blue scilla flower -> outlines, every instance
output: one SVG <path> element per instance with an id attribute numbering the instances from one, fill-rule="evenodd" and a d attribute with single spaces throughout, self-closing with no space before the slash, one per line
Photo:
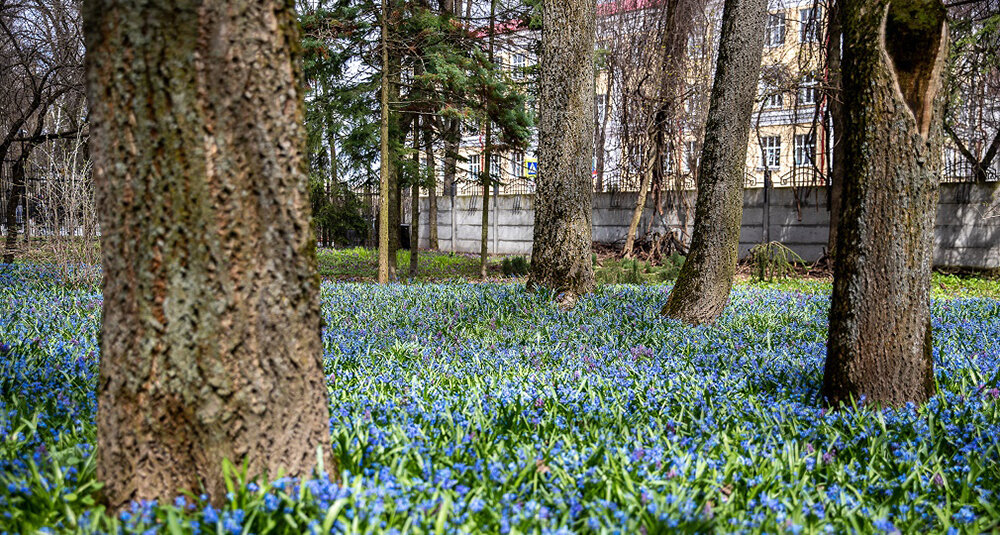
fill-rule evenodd
<path id="1" fill-rule="evenodd" d="M 968 506 L 963 506 L 960 510 L 953 515 L 953 519 L 960 523 L 967 524 L 973 522 L 975 519 L 975 514 L 972 509 Z"/>
<path id="2" fill-rule="evenodd" d="M 264 504 L 266 512 L 273 512 L 277 510 L 280 504 L 280 499 L 275 495 L 271 493 L 267 493 L 264 498 Z"/>
<path id="3" fill-rule="evenodd" d="M 204 522 L 210 524 L 214 524 L 218 523 L 219 519 L 217 511 L 209 504 L 203 511 L 203 516 Z"/>

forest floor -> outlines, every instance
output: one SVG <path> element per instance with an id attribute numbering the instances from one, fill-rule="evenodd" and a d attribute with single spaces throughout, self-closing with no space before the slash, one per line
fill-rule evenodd
<path id="1" fill-rule="evenodd" d="M 827 337 L 828 282 L 739 283 L 723 316 L 714 325 L 691 328 L 658 315 L 670 285 L 602 285 L 567 312 L 517 283 L 373 285 L 325 281 L 321 288 L 324 357 L 331 402 L 332 444 L 342 482 L 250 481 L 233 475 L 232 491 L 222 508 L 213 508 L 195 493 L 164 504 L 137 504 L 132 511 L 111 517 L 98 504 L 100 484 L 95 478 L 95 396 L 101 297 L 99 287 L 66 282 L 51 267 L 21 266 L 0 273 L 0 532 L 231 533 L 372 532 L 471 533 L 860 532 L 985 532 L 1000 527 L 1000 443 L 1000 298 L 970 297 L 947 286 L 932 302 L 933 352 L 938 393 L 926 406 L 883 410 L 864 404 L 829 412 L 818 397 Z"/>

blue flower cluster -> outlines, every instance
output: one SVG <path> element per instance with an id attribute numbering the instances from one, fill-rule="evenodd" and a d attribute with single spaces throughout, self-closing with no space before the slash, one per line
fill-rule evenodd
<path id="1" fill-rule="evenodd" d="M 186 496 L 170 504 L 140 504 L 111 518 L 95 507 L 99 486 L 93 470 L 94 398 L 100 295 L 94 288 L 66 286 L 41 271 L 22 268 L 0 285 L 0 531 L 171 532 L 176 528 L 192 533 L 489 532 L 514 533 L 787 532 L 795 533 L 944 531 L 978 533 L 999 526 L 1000 437 L 1000 301 L 982 298 L 938 300 L 931 305 L 938 394 L 925 406 L 880 410 L 865 404 L 839 411 L 825 411 L 818 395 L 825 352 L 828 296 L 739 286 L 724 316 L 714 326 L 691 328 L 659 316 L 668 286 L 604 286 L 567 312 L 514 284 L 367 285 L 323 284 L 325 362 L 331 401 L 331 434 L 341 479 L 250 481 L 237 478 L 224 506 L 212 507 L 203 496 Z"/>

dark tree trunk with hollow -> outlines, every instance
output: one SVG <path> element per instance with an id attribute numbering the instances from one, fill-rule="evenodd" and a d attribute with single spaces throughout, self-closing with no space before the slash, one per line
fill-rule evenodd
<path id="1" fill-rule="evenodd" d="M 694 325 L 713 322 L 723 311 L 728 301 L 737 262 L 739 238 L 742 215 L 744 169 L 753 108 L 762 56 L 767 4 L 766 0 L 725 0 L 718 58 L 705 131 L 703 148 L 697 176 L 698 189 L 691 248 L 673 289 L 662 311 L 667 316 Z"/>
<path id="2" fill-rule="evenodd" d="M 564 304 L 571 305 L 577 297 L 591 291 L 595 285 L 591 259 L 592 241 L 592 208 L 593 192 L 591 169 L 594 141 L 594 85 L 595 2 L 585 0 L 567 0 L 559 2 L 543 1 L 542 49 L 540 71 L 539 171 L 534 199 L 535 214 L 529 288 L 546 288 L 563 295 Z"/>
<path id="3" fill-rule="evenodd" d="M 865 396 L 870 403 L 895 406 L 927 400 L 934 390 L 929 307 L 929 293 L 933 248 L 933 233 L 941 159 L 942 75 L 947 53 L 946 11 L 940 0 L 848 1 L 842 2 L 844 39 L 843 84 L 845 103 L 845 179 L 834 269 L 834 284 L 830 315 L 828 350 L 822 393 L 830 405 Z"/>
<path id="4" fill-rule="evenodd" d="M 331 471 L 329 408 L 321 352 L 318 288 L 305 168 L 302 94 L 298 82 L 298 25 L 291 1 L 221 0 L 141 3 L 116 0 L 91 0 L 84 5 L 88 92 L 97 201 L 100 217 L 104 276 L 97 426 L 97 471 L 108 506 L 116 510 L 137 499 L 157 499 L 167 504 L 184 490 L 208 492 L 216 503 L 224 499 L 223 460 L 248 464 L 250 474 L 309 476 L 320 454 Z"/>

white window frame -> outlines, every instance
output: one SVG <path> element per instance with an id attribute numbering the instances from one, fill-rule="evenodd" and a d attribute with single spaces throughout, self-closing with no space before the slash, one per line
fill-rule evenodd
<path id="1" fill-rule="evenodd" d="M 802 80 L 799 85 L 797 97 L 797 102 L 798 106 L 813 105 L 817 104 L 818 81 L 814 75 L 808 73 Z"/>
<path id="2" fill-rule="evenodd" d="M 606 111 L 606 94 L 595 93 L 595 119 L 597 124 L 602 124 Z"/>
<path id="3" fill-rule="evenodd" d="M 690 140 L 685 142 L 684 147 L 684 152 L 682 156 L 682 163 L 681 167 L 682 173 L 693 173 L 697 168 L 700 155 L 696 140 Z"/>
<path id="4" fill-rule="evenodd" d="M 775 170 L 780 169 L 781 157 L 781 135 L 763 136 L 760 138 L 761 160 L 760 169 Z"/>
<path id="5" fill-rule="evenodd" d="M 799 10 L 800 18 L 800 42 L 807 43 L 812 43 L 819 42 L 819 25 L 821 14 L 821 8 L 816 6 L 805 8 Z"/>
<path id="6" fill-rule="evenodd" d="M 526 66 L 526 55 L 522 53 L 513 53 L 511 56 L 511 76 L 515 79 L 522 79 L 524 76 L 524 70 Z"/>
<path id="7" fill-rule="evenodd" d="M 511 173 L 514 178 L 523 178 L 525 174 L 525 154 L 522 152 L 514 152 L 511 157 Z"/>
<path id="8" fill-rule="evenodd" d="M 768 109 L 778 109 L 783 107 L 783 94 L 776 87 L 765 84 L 761 86 L 761 91 L 763 103 L 763 108 Z"/>
<path id="9" fill-rule="evenodd" d="M 815 161 L 816 151 L 815 134 L 796 134 L 794 138 L 794 162 L 796 167 L 812 167 Z"/>
<path id="10" fill-rule="evenodd" d="M 479 180 L 482 170 L 482 160 L 480 154 L 469 154 L 467 164 L 469 176 L 469 180 L 475 181 Z"/>
<path id="11" fill-rule="evenodd" d="M 765 43 L 766 47 L 777 47 L 785 44 L 786 22 L 785 17 L 783 13 L 780 12 L 776 13 L 769 13 L 766 24 Z"/>

